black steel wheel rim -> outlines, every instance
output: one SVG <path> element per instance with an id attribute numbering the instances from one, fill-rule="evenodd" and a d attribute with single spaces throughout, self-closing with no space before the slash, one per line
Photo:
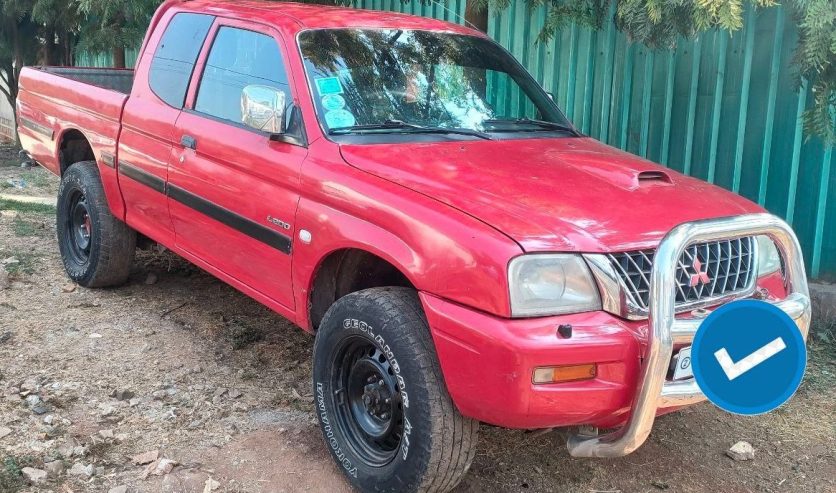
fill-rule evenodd
<path id="1" fill-rule="evenodd" d="M 386 356 L 370 341 L 362 337 L 352 337 L 347 339 L 337 348 L 334 368 L 332 373 L 337 423 L 346 439 L 347 444 L 366 465 L 373 467 L 382 467 L 388 464 L 396 457 L 403 435 L 404 425 L 401 392 L 394 370 Z"/>
<path id="2" fill-rule="evenodd" d="M 66 237 L 69 248 L 69 252 L 72 258 L 77 264 L 82 265 L 88 261 L 91 249 L 93 232 L 92 223 L 87 204 L 86 198 L 82 192 L 78 190 L 74 190 L 70 195 L 68 202 L 66 225 Z"/>

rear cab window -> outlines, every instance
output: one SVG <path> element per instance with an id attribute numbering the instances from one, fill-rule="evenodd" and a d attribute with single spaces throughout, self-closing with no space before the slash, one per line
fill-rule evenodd
<path id="1" fill-rule="evenodd" d="M 173 17 L 165 31 L 152 60 L 149 75 L 149 84 L 152 91 L 167 104 L 178 109 L 183 107 L 190 80 L 199 54 L 209 31 L 214 21 L 214 16 L 201 14 L 187 13 L 178 13 Z"/>

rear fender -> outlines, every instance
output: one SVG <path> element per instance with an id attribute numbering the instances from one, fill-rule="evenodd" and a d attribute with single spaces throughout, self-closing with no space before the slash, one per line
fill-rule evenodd
<path id="1" fill-rule="evenodd" d="M 74 163 L 62 163 L 61 153 L 67 138 L 73 138 L 80 133 L 92 151 L 93 157 L 97 165 L 108 205 L 113 215 L 124 221 L 125 207 L 119 186 L 116 166 L 116 139 L 94 134 L 70 127 L 62 129 L 59 133 L 56 142 L 54 161 L 59 164 L 61 174 L 68 167 Z"/>

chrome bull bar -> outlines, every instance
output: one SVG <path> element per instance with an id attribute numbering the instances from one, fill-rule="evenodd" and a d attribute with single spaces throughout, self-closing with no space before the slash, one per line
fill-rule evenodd
<path id="1" fill-rule="evenodd" d="M 656 251 L 651 272 L 647 348 L 641 371 L 641 377 L 634 396 L 628 421 L 619 429 L 608 434 L 594 437 L 580 434 L 571 434 L 566 445 L 571 455 L 577 457 L 620 457 L 631 453 L 641 446 L 650 434 L 658 409 L 694 404 L 705 399 L 694 378 L 681 381 L 666 381 L 674 346 L 691 343 L 703 319 L 675 319 L 676 266 L 685 248 L 692 244 L 736 237 L 766 235 L 775 243 L 784 261 L 784 268 L 788 297 L 773 304 L 794 319 L 805 341 L 809 330 L 811 314 L 810 298 L 801 250 L 794 232 L 786 222 L 769 214 L 754 214 L 738 217 L 707 220 L 680 225 L 667 234 Z"/>

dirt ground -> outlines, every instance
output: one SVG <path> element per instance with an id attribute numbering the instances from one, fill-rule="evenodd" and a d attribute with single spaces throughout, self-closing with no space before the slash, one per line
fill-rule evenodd
<path id="1" fill-rule="evenodd" d="M 109 492 L 199 492 L 208 491 L 253 492 L 349 491 L 324 447 L 313 411 L 310 362 L 313 338 L 248 298 L 168 252 L 139 252 L 130 283 L 118 289 L 91 291 L 70 284 L 62 270 L 55 239 L 54 213 L 47 208 L 0 201 L 0 263 L 9 275 L 7 284 L 0 277 L 0 491 Z M 730 415 L 706 403 L 659 419 L 650 440 L 632 456 L 614 460 L 575 459 L 568 456 L 563 435 L 558 432 L 542 435 L 484 427 L 474 466 L 457 492 L 615 492 L 678 491 L 835 492 L 836 483 L 836 322 L 818 322 L 811 346 L 811 363 L 801 390 L 785 407 L 768 415 L 748 418 Z M 58 182 L 44 171 L 19 169 L 14 150 L 0 147 L 0 192 L 36 195 L 55 192 Z M 737 463 L 724 454 L 738 440 L 749 441 L 755 448 L 755 460 Z M 166 474 L 165 462 L 145 477 L 148 467 L 132 457 L 153 451 L 178 464 Z M 48 477 L 33 484 L 21 471 L 27 467 L 48 471 Z M 23 178 L 25 186 L 1 186 Z"/>

